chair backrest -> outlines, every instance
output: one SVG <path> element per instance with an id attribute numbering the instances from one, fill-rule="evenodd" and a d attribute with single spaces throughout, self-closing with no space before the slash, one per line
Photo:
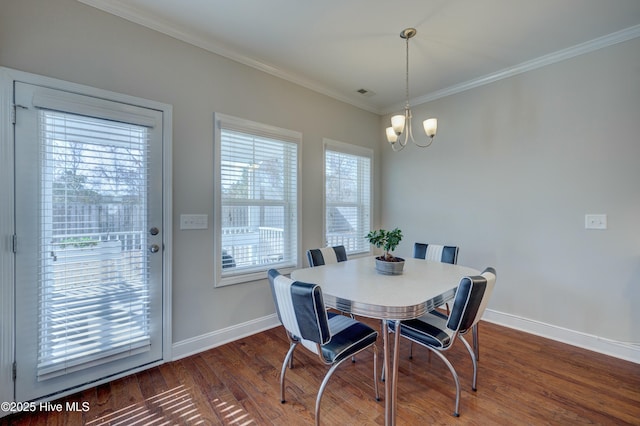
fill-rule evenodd
<path id="1" fill-rule="evenodd" d="M 496 279 L 496 270 L 490 267 L 485 269 L 481 275 L 477 276 L 464 277 L 461 281 L 457 289 L 452 309 L 447 322 L 447 327 L 452 330 L 463 332 L 469 329 L 478 322 L 481 318 L 487 305 L 494 288 Z"/>
<path id="2" fill-rule="evenodd" d="M 311 249 L 307 251 L 307 256 L 309 263 L 310 267 L 319 266 L 346 261 L 347 257 L 346 251 L 344 245 L 328 247 L 317 249 Z"/>
<path id="3" fill-rule="evenodd" d="M 439 261 L 444 263 L 457 264 L 457 259 L 459 248 L 456 246 L 448 246 L 432 244 L 420 243 L 416 242 L 414 245 L 414 253 L 413 257 L 415 258 Z"/>
<path id="4" fill-rule="evenodd" d="M 278 316 L 283 325 L 291 337 L 296 340 L 300 340 L 311 351 L 317 353 L 317 345 L 308 343 L 312 342 L 322 345 L 328 342 L 331 338 L 327 315 L 320 286 L 315 284 L 299 282 L 282 275 L 276 269 L 271 269 L 267 273 Z"/>

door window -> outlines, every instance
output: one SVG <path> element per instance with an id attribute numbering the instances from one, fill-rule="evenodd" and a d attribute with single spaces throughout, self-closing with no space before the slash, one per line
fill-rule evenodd
<path id="1" fill-rule="evenodd" d="M 15 132 L 16 274 L 16 400 L 29 400 L 75 387 L 162 359 L 163 349 L 163 257 L 162 150 L 162 111 L 23 83 L 15 83 L 15 96 L 17 107 Z"/>

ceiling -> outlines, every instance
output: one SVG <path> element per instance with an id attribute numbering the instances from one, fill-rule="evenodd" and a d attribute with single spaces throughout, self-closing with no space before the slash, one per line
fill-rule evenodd
<path id="1" fill-rule="evenodd" d="M 417 34 L 410 42 L 410 98 L 414 105 L 601 47 L 640 36 L 640 0 L 283 0 L 78 0 L 84 3 L 162 32 L 179 39 L 375 113 L 383 114 L 402 109 L 405 97 L 405 42 L 398 34 L 407 27 L 417 28 Z M 367 90 L 365 95 L 358 93 L 359 88 Z"/>

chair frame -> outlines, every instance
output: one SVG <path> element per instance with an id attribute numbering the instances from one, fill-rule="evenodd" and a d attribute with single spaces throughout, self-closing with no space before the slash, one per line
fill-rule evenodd
<path id="1" fill-rule="evenodd" d="M 319 358 L 324 365 L 331 365 L 321 384 L 316 398 L 315 409 L 316 426 L 320 424 L 320 408 L 322 396 L 329 381 L 335 371 L 347 358 L 342 359 L 336 363 L 327 363 L 319 354 Z M 292 362 L 295 349 L 300 342 L 292 339 L 290 334 L 288 333 L 290 340 L 290 347 L 286 355 L 282 365 L 280 379 L 280 393 L 281 403 L 285 404 L 285 377 L 288 364 L 290 369 L 294 367 Z M 370 348 L 373 350 L 373 358 L 374 370 L 373 374 L 375 394 L 376 401 L 380 401 L 377 377 L 377 347 L 374 343 L 373 345 L 363 348 L 352 355 L 355 355 Z"/>
<path id="2" fill-rule="evenodd" d="M 472 390 L 477 391 L 477 359 L 475 351 L 463 336 L 477 325 L 483 312 L 494 285 L 496 273 L 494 268 L 487 267 L 480 276 L 465 277 L 461 281 L 459 287 L 465 285 L 465 281 L 470 282 L 470 287 L 466 295 L 457 291 L 452 310 L 450 316 L 445 316 L 437 311 L 432 314 L 447 320 L 447 328 L 453 331 L 448 344 L 442 347 L 433 346 L 415 339 L 403 332 L 403 327 L 408 327 L 406 323 L 401 323 L 401 336 L 426 348 L 437 355 L 449 369 L 456 386 L 456 396 L 454 416 L 459 418 L 460 390 L 460 383 L 458 375 L 454 367 L 443 353 L 450 349 L 458 338 L 462 341 L 472 360 L 473 369 Z M 475 285 L 486 285 L 481 299 L 474 304 L 470 299 Z M 468 310 L 475 307 L 476 311 L 471 318 Z M 487 294 L 485 291 L 491 281 L 491 286 Z M 384 368 L 383 376 L 384 381 Z"/>
<path id="3" fill-rule="evenodd" d="M 316 398 L 315 411 L 315 424 L 320 425 L 320 408 L 323 395 L 329 381 L 336 369 L 346 360 L 367 349 L 372 349 L 373 353 L 373 375 L 375 395 L 376 400 L 380 402 L 380 398 L 377 380 L 377 355 L 378 351 L 375 341 L 353 352 L 337 361 L 330 361 L 325 358 L 322 351 L 323 345 L 329 343 L 333 335 L 329 327 L 329 316 L 325 308 L 321 290 L 318 285 L 297 282 L 285 277 L 293 285 L 311 286 L 314 296 L 314 309 L 316 320 L 316 325 L 320 333 L 319 338 L 323 343 L 306 339 L 307 344 L 315 343 L 315 351 L 308 348 L 311 352 L 315 352 L 321 362 L 330 367 L 321 384 Z M 285 403 L 285 380 L 287 367 L 293 368 L 293 355 L 296 348 L 302 341 L 305 337 L 295 335 L 285 326 L 286 333 L 290 343 L 290 347 L 283 361 L 280 377 L 280 395 L 281 403 Z M 277 312 L 280 319 L 283 324 L 280 308 L 276 294 L 274 280 L 281 275 L 277 270 L 273 269 L 268 271 L 268 276 L 273 293 Z M 358 322 L 352 319 L 344 319 L 358 324 Z M 324 314 L 324 321 L 318 316 Z M 339 315 L 333 314 L 332 317 Z"/>

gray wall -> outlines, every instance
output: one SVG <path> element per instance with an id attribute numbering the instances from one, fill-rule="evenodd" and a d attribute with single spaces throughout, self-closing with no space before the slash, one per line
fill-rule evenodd
<path id="1" fill-rule="evenodd" d="M 382 140 L 388 117 L 379 117 L 189 45 L 72 0 L 0 0 L 0 65 L 38 74 L 173 104 L 173 198 L 174 202 L 173 339 L 178 342 L 269 315 L 275 311 L 265 281 L 214 289 L 212 261 L 213 231 L 179 231 L 177 222 L 181 213 L 213 213 L 212 116 L 215 111 L 302 132 L 302 250 L 322 244 L 321 155 L 323 137 L 374 148 L 376 169 L 374 223 L 401 227 L 407 237 L 398 252 L 410 256 L 413 240 L 460 245 L 460 263 L 479 268 L 491 265 L 498 269 L 498 285 L 489 309 L 502 313 L 623 342 L 640 342 L 640 312 L 631 305 L 640 299 L 640 172 L 640 114 L 640 39 L 632 40 L 414 108 L 416 118 L 439 117 L 439 133 L 432 147 L 423 151 L 411 146 L 401 153 L 391 153 Z M 584 230 L 584 213 L 608 213 L 609 229 L 605 231 Z"/>
<path id="2" fill-rule="evenodd" d="M 640 343 L 640 311 L 637 307 L 640 296 L 640 39 L 635 39 L 413 108 L 419 123 L 430 115 L 439 117 L 439 132 L 431 148 L 422 151 L 412 146 L 397 154 L 383 149 L 382 222 L 389 227 L 400 226 L 407 236 L 398 252 L 409 256 L 414 241 L 460 245 L 459 263 L 478 268 L 495 265 L 499 278 L 489 309 L 513 316 L 615 341 Z M 585 213 L 607 213 L 608 230 L 584 230 Z M 388 123 L 389 117 L 384 117 L 381 128 Z"/>
<path id="3" fill-rule="evenodd" d="M 322 230 L 322 139 L 327 138 L 372 148 L 378 157 L 378 116 L 343 103 L 234 62 L 72 0 L 2 0 L 0 11 L 0 65 L 11 68 L 153 100 L 173 105 L 173 237 L 173 341 L 178 342 L 273 314 L 274 306 L 266 280 L 214 289 L 213 276 L 213 228 L 203 231 L 179 231 L 179 215 L 186 213 L 208 214 L 211 222 L 213 211 L 213 112 L 219 112 L 302 132 L 302 232 L 300 252 L 301 260 L 305 249 L 323 245 Z"/>

